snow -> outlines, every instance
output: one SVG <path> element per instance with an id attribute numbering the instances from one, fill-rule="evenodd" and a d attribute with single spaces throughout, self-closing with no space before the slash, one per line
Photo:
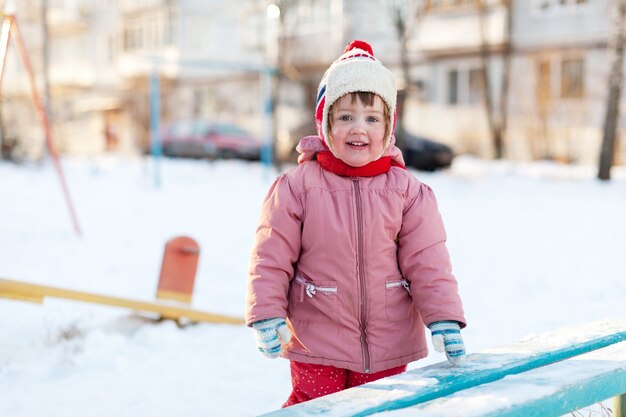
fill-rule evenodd
<path id="1" fill-rule="evenodd" d="M 154 298 L 164 243 L 173 236 L 188 235 L 199 241 L 201 252 L 193 304 L 199 310 L 243 316 L 247 263 L 262 199 L 277 173 L 258 164 L 239 161 L 204 161 L 129 159 L 111 156 L 92 159 L 67 159 L 62 162 L 84 236 L 76 237 L 51 163 L 16 165 L 0 162 L 0 278 L 10 279 L 148 301 Z M 626 317 L 626 268 L 623 239 L 626 234 L 626 169 L 615 169 L 613 182 L 597 182 L 594 167 L 574 167 L 547 163 L 519 164 L 458 158 L 450 170 L 432 174 L 413 172 L 435 190 L 448 232 L 448 244 L 469 323 L 463 334 L 469 352 L 494 348 L 560 328 L 603 319 Z M 290 392 L 288 362 L 263 358 L 255 351 L 253 333 L 243 326 L 200 324 L 180 328 L 170 321 L 157 322 L 124 309 L 49 298 L 41 305 L 0 299 L 0 415 L 13 417 L 82 415 L 91 416 L 254 416 L 278 408 Z M 444 360 L 437 352 L 410 367 L 415 368 Z M 517 397 L 534 394 L 515 387 Z M 155 185 L 156 171 L 161 173 L 161 187 Z"/>

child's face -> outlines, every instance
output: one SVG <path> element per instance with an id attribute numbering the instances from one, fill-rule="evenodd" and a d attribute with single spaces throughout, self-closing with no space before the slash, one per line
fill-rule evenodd
<path id="1" fill-rule="evenodd" d="M 358 97 L 349 94 L 342 97 L 333 104 L 330 134 L 335 155 L 344 162 L 353 167 L 361 167 L 379 158 L 384 150 L 384 141 L 386 130 L 386 121 L 383 101 L 379 96 L 375 96 L 374 102 L 369 106 L 364 105 Z"/>

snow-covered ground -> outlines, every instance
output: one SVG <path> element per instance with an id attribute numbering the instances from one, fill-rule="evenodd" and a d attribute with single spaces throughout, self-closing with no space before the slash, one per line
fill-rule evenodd
<path id="1" fill-rule="evenodd" d="M 155 165 L 151 161 L 104 157 L 96 159 L 64 160 L 64 168 L 84 236 L 75 237 L 53 166 L 0 164 L 0 277 L 148 301 L 154 298 L 164 243 L 171 237 L 183 234 L 196 238 L 202 249 L 192 305 L 202 310 L 242 316 L 248 256 L 253 240 L 260 203 L 276 173 L 256 163 L 165 160 L 160 164 L 162 186 L 154 186 Z M 434 174 L 414 173 L 436 191 L 449 236 L 449 247 L 469 323 L 463 334 L 469 352 L 504 345 L 531 334 L 602 319 L 626 317 L 626 245 L 626 170 L 615 169 L 613 182 L 597 182 L 593 167 L 573 167 L 544 163 L 526 165 L 458 158 L 451 170 Z M 256 351 L 251 331 L 241 326 L 201 324 L 180 328 L 170 321 L 155 323 L 131 314 L 128 310 L 48 298 L 43 305 L 0 299 L 0 416 L 18 417 L 83 415 L 96 417 L 149 416 L 253 416 L 278 408 L 290 391 L 288 361 L 263 359 Z M 443 360 L 436 352 L 413 367 Z"/>

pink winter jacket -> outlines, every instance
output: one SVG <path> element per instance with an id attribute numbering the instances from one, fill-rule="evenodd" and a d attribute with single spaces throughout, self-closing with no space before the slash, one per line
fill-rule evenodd
<path id="1" fill-rule="evenodd" d="M 287 316 L 296 335 L 281 354 L 288 359 L 371 373 L 406 364 L 427 355 L 424 326 L 439 320 L 455 320 L 466 326 L 462 306 L 445 243 L 446 235 L 435 197 L 431 189 L 402 168 L 393 167 L 386 173 L 371 177 L 343 177 L 324 170 L 316 161 L 310 159 L 275 179 L 264 201 L 249 270 L 246 319 L 248 325 L 263 319 Z"/>

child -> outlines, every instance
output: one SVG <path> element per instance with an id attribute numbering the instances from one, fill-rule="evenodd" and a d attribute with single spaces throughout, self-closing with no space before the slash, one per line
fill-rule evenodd
<path id="1" fill-rule="evenodd" d="M 259 352 L 268 357 L 284 356 L 290 360 L 293 390 L 284 407 L 405 371 L 407 363 L 427 356 L 424 323 L 431 329 L 435 349 L 445 353 L 452 364 L 459 363 L 465 352 L 459 328 L 465 327 L 465 318 L 445 243 L 446 235 L 433 192 L 405 169 L 400 151 L 394 145 L 393 130 L 395 122 L 396 88 L 393 74 L 376 59 L 369 44 L 354 40 L 326 72 L 319 86 L 316 115 L 319 136 L 304 137 L 299 144 L 299 165 L 276 179 L 264 200 L 249 272 L 246 321 L 255 331 Z"/>

